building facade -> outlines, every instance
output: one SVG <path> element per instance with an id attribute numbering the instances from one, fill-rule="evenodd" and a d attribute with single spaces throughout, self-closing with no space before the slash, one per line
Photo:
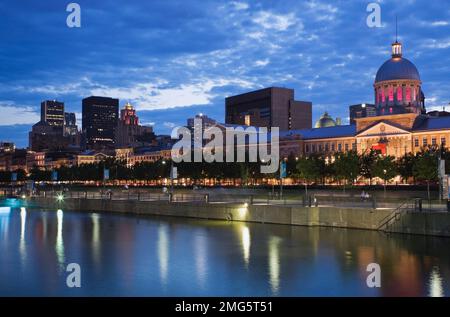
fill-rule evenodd
<path id="1" fill-rule="evenodd" d="M 392 46 L 392 57 L 380 67 L 376 75 L 374 86 L 376 115 L 370 115 L 354 116 L 350 125 L 339 125 L 310 129 L 283 132 L 280 136 L 280 151 L 282 156 L 295 155 L 321 155 L 330 156 L 337 152 L 354 150 L 361 154 L 374 150 L 384 155 L 390 155 L 398 158 L 408 153 L 416 153 L 431 146 L 437 147 L 442 146 L 449 148 L 450 138 L 450 117 L 427 115 L 425 111 L 425 98 L 421 88 L 420 76 L 416 67 L 402 56 L 401 43 L 396 41 Z"/>
<path id="2" fill-rule="evenodd" d="M 61 130 L 63 130 L 65 122 L 64 103 L 54 100 L 46 100 L 41 103 L 41 122 L 46 122 L 49 126 L 56 127 Z"/>
<path id="3" fill-rule="evenodd" d="M 139 124 L 139 119 L 133 106 L 128 102 L 120 112 L 120 119 L 118 120 L 118 124 L 116 132 L 116 147 L 120 148 L 144 146 L 152 144 L 155 140 L 155 135 L 151 126 L 144 126 Z"/>
<path id="4" fill-rule="evenodd" d="M 272 87 L 263 89 L 229 97 L 225 101 L 225 124 L 232 124 L 271 128 L 272 127 L 279 127 L 281 131 L 311 128 L 312 116 L 312 103 L 305 101 L 298 101 L 294 100 L 294 90 L 290 89 L 275 87 Z"/>
<path id="5" fill-rule="evenodd" d="M 92 96 L 82 100 L 82 128 L 86 141 L 86 146 L 89 148 L 96 148 L 115 147 L 115 137 L 118 121 L 119 100 L 114 98 L 104 97 Z"/>
<path id="6" fill-rule="evenodd" d="M 358 104 L 349 106 L 349 120 L 350 124 L 354 124 L 356 123 L 355 119 L 357 118 L 361 118 L 377 116 L 377 110 L 375 104 L 370 104 L 365 103 L 361 104 Z"/>

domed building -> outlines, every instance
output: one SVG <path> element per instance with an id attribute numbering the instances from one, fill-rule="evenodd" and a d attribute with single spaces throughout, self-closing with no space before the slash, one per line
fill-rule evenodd
<path id="1" fill-rule="evenodd" d="M 318 119 L 318 120 L 315 124 L 314 128 L 319 128 L 332 127 L 337 125 L 334 119 L 326 112 Z"/>
<path id="2" fill-rule="evenodd" d="M 322 155 L 329 157 L 337 152 L 356 151 L 360 154 L 373 150 L 382 155 L 388 155 L 398 158 L 410 153 L 416 153 L 424 149 L 443 147 L 450 149 L 450 116 L 434 116 L 425 112 L 425 99 L 422 89 L 422 81 L 417 67 L 410 61 L 402 56 L 402 43 L 395 41 L 392 45 L 391 58 L 384 62 L 378 70 L 373 85 L 375 101 L 374 106 L 375 111 L 360 117 L 350 117 L 352 124 L 342 125 L 334 120 L 326 112 L 321 116 L 313 129 L 293 130 L 280 133 L 280 154 L 284 157 L 291 155 L 299 156 L 304 155 Z"/>
<path id="3" fill-rule="evenodd" d="M 383 64 L 377 72 L 374 85 L 375 93 L 375 104 L 379 115 L 410 113 L 425 114 L 425 98 L 421 88 L 421 81 L 419 73 L 415 65 L 410 61 L 402 56 L 402 44 L 396 41 L 392 45 L 392 57 Z"/>

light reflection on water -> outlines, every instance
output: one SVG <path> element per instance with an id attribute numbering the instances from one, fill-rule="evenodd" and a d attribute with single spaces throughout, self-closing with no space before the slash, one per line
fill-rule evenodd
<path id="1" fill-rule="evenodd" d="M 297 227 L 291 226 L 167 218 L 134 217 L 115 215 L 76 213 L 61 210 L 44 212 L 22 208 L 0 208 L 0 295 L 44 295 L 179 296 L 315 296 L 445 296 L 449 296 L 450 255 L 447 251 L 450 239 L 416 236 L 386 235 L 370 231 Z M 82 288 L 69 290 L 65 285 L 65 266 L 71 262 L 80 263 L 82 272 Z M 366 287 L 366 266 L 373 262 L 379 263 L 382 270 L 382 289 L 370 289 Z"/>

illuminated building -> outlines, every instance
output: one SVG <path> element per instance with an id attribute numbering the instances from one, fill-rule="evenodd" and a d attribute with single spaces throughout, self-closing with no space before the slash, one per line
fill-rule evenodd
<path id="1" fill-rule="evenodd" d="M 408 153 L 415 153 L 424 148 L 443 146 L 449 149 L 450 135 L 450 117 L 427 115 L 425 111 L 425 98 L 421 88 L 422 83 L 416 66 L 402 55 L 402 44 L 396 41 L 392 46 L 392 57 L 379 68 L 374 82 L 376 115 L 355 116 L 350 125 L 340 125 L 289 131 L 283 131 L 280 135 L 280 151 L 283 158 L 291 154 L 296 156 L 318 154 L 330 157 L 333 153 L 354 150 L 361 154 L 373 149 L 384 155 L 390 155 L 398 158 Z"/>
<path id="2" fill-rule="evenodd" d="M 91 96 L 82 100 L 82 129 L 86 139 L 86 144 L 88 148 L 97 148 L 114 147 L 115 143 L 115 137 L 118 121 L 119 100 L 117 99 L 106 97 Z"/>
<path id="3" fill-rule="evenodd" d="M 54 100 L 46 100 L 41 103 L 41 122 L 46 122 L 49 126 L 56 127 L 62 131 L 64 126 L 65 121 L 64 104 L 65 103 Z"/>
<path id="4" fill-rule="evenodd" d="M 120 112 L 120 120 L 119 118 L 116 134 L 116 147 L 120 148 L 133 147 L 144 146 L 152 144 L 155 139 L 155 136 L 153 132 L 153 128 L 150 126 L 145 126 L 139 125 L 139 119 L 133 106 L 128 102 Z"/>

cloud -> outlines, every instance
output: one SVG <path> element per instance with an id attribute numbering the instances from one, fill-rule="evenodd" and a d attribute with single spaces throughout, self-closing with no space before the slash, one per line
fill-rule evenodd
<path id="1" fill-rule="evenodd" d="M 290 13 L 285 15 L 277 14 L 267 11 L 261 11 L 253 18 L 253 22 L 261 26 L 266 29 L 272 29 L 278 31 L 286 31 L 290 27 L 301 22 L 296 18 L 294 13 Z"/>
<path id="2" fill-rule="evenodd" d="M 140 83 L 130 88 L 112 87 L 104 87 L 91 90 L 91 95 L 112 96 L 116 98 L 130 100 L 135 103 L 138 110 L 149 110 L 166 109 L 180 107 L 186 107 L 196 105 L 203 105 L 210 104 L 212 99 L 217 96 L 213 91 L 214 89 L 230 85 L 239 85 L 245 87 L 251 87 L 252 83 L 243 80 L 215 79 L 206 79 L 192 83 L 185 83 L 175 86 L 167 87 L 167 83 L 161 80 L 160 84 L 144 83 Z"/>
<path id="3" fill-rule="evenodd" d="M 33 107 L 27 106 L 20 106 L 10 102 L 6 101 L 0 101 L 0 126 L 5 126 L 21 124 L 33 124 L 37 123 L 40 119 L 40 115 Z"/>
<path id="4" fill-rule="evenodd" d="M 266 66 L 270 63 L 269 59 L 265 59 L 263 60 L 259 60 L 255 61 L 254 65 L 258 67 L 262 67 Z"/>
<path id="5" fill-rule="evenodd" d="M 449 25 L 449 22 L 447 21 L 435 21 L 430 24 L 433 26 L 445 26 Z"/>
<path id="6" fill-rule="evenodd" d="M 232 1 L 230 4 L 233 6 L 235 10 L 239 11 L 243 10 L 247 10 L 249 8 L 249 4 L 244 2 Z"/>

